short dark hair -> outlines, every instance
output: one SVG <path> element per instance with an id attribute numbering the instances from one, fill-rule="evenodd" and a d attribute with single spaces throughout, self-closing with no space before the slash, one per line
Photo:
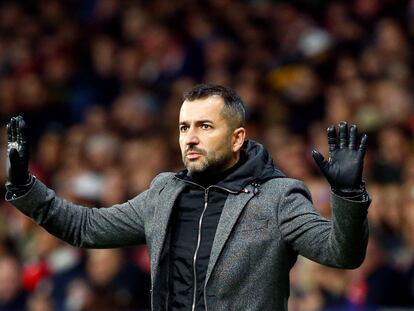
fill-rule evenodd
<path id="1" fill-rule="evenodd" d="M 238 94 L 231 88 L 219 85 L 209 84 L 199 84 L 183 94 L 184 100 L 193 101 L 193 100 L 206 98 L 215 95 L 217 95 L 223 98 L 224 104 L 222 111 L 222 113 L 229 122 L 231 129 L 245 126 L 245 109 L 244 104 L 242 100 Z"/>

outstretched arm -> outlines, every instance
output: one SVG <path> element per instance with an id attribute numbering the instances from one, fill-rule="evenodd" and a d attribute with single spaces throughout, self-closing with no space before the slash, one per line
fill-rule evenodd
<path id="1" fill-rule="evenodd" d="M 325 265 L 341 268 L 356 268 L 361 264 L 364 258 L 368 239 L 367 210 L 370 200 L 362 181 L 363 159 L 365 154 L 367 138 L 365 134 L 359 141 L 357 126 L 351 126 L 349 132 L 346 122 L 341 122 L 339 126 L 339 145 L 334 125 L 327 130 L 330 155 L 327 161 L 318 151 L 313 151 L 313 157 L 331 186 L 332 192 L 332 221 L 328 220 L 322 217 L 318 211 L 314 208 L 309 191 L 303 183 L 298 181 L 289 183 L 279 213 L 279 225 L 284 238 L 296 252 L 308 258 Z"/>
<path id="2" fill-rule="evenodd" d="M 89 208 L 73 204 L 56 196 L 53 190 L 49 189 L 42 183 L 31 176 L 28 170 L 29 157 L 28 142 L 26 136 L 26 124 L 21 116 L 12 119 L 7 126 L 8 144 L 7 187 L 6 200 L 14 205 L 21 211 L 52 234 L 71 244 L 79 247 L 100 248 L 119 247 L 123 246 L 141 244 L 145 242 L 144 212 L 146 214 L 146 200 L 147 192 L 142 193 L 130 201 L 123 204 L 113 206 L 109 208 Z"/>

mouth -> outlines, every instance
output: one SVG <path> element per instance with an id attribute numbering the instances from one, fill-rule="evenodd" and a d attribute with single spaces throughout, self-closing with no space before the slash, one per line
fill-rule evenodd
<path id="1" fill-rule="evenodd" d="M 187 159 L 194 160 L 192 159 L 196 159 L 200 157 L 201 157 L 202 154 L 198 152 L 192 151 L 190 151 L 186 153 L 186 154 Z"/>

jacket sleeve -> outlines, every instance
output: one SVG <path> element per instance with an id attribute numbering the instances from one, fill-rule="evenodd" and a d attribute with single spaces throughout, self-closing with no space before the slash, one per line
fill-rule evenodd
<path id="1" fill-rule="evenodd" d="M 144 214 L 146 213 L 148 190 L 140 194 L 131 200 L 123 204 L 115 205 L 108 208 L 90 208 L 77 205 L 69 202 L 57 196 L 53 190 L 49 189 L 37 179 L 30 190 L 25 194 L 17 198 L 9 198 L 6 193 L 6 199 L 26 215 L 31 218 L 38 224 L 45 228 L 48 232 L 74 246 L 88 248 L 110 248 L 141 244 L 145 243 L 145 227 Z"/>
<path id="2" fill-rule="evenodd" d="M 279 205 L 278 214 L 278 220 L 280 229 L 284 240 L 298 253 L 318 263 L 333 267 L 352 269 L 360 266 L 365 258 L 368 236 L 367 210 L 371 200 L 368 195 L 365 195 L 362 200 L 354 201 L 349 198 L 343 198 L 333 193 L 331 198 L 332 212 L 332 219 L 329 220 L 320 215 L 313 205 L 309 191 L 302 182 L 295 180 L 286 180 L 287 184 L 284 194 Z"/>

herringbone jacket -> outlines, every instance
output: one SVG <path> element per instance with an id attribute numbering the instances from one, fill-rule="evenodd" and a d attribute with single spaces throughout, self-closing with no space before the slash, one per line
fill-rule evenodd
<path id="1" fill-rule="evenodd" d="M 367 195 L 361 202 L 343 198 L 332 193 L 332 220 L 324 219 L 313 206 L 309 191 L 301 181 L 288 178 L 274 178 L 262 183 L 259 192 L 254 191 L 254 185 L 249 185 L 238 193 L 230 193 L 224 205 L 212 246 L 204 287 L 205 306 L 207 311 L 263 311 L 286 310 L 289 293 L 289 272 L 296 260 L 298 254 L 325 265 L 340 268 L 356 268 L 363 262 L 368 238 L 367 211 L 370 201 Z M 174 173 L 162 173 L 154 179 L 149 189 L 127 202 L 107 208 L 88 208 L 76 205 L 57 197 L 53 191 L 37 180 L 29 192 L 18 198 L 5 197 L 20 210 L 52 234 L 77 247 L 92 248 L 110 248 L 136 245 L 147 243 L 150 255 L 152 287 L 151 293 L 152 311 L 166 311 L 166 292 L 165 271 L 161 271 L 159 263 L 168 252 L 166 237 L 169 218 L 176 199 L 185 185 Z"/>

